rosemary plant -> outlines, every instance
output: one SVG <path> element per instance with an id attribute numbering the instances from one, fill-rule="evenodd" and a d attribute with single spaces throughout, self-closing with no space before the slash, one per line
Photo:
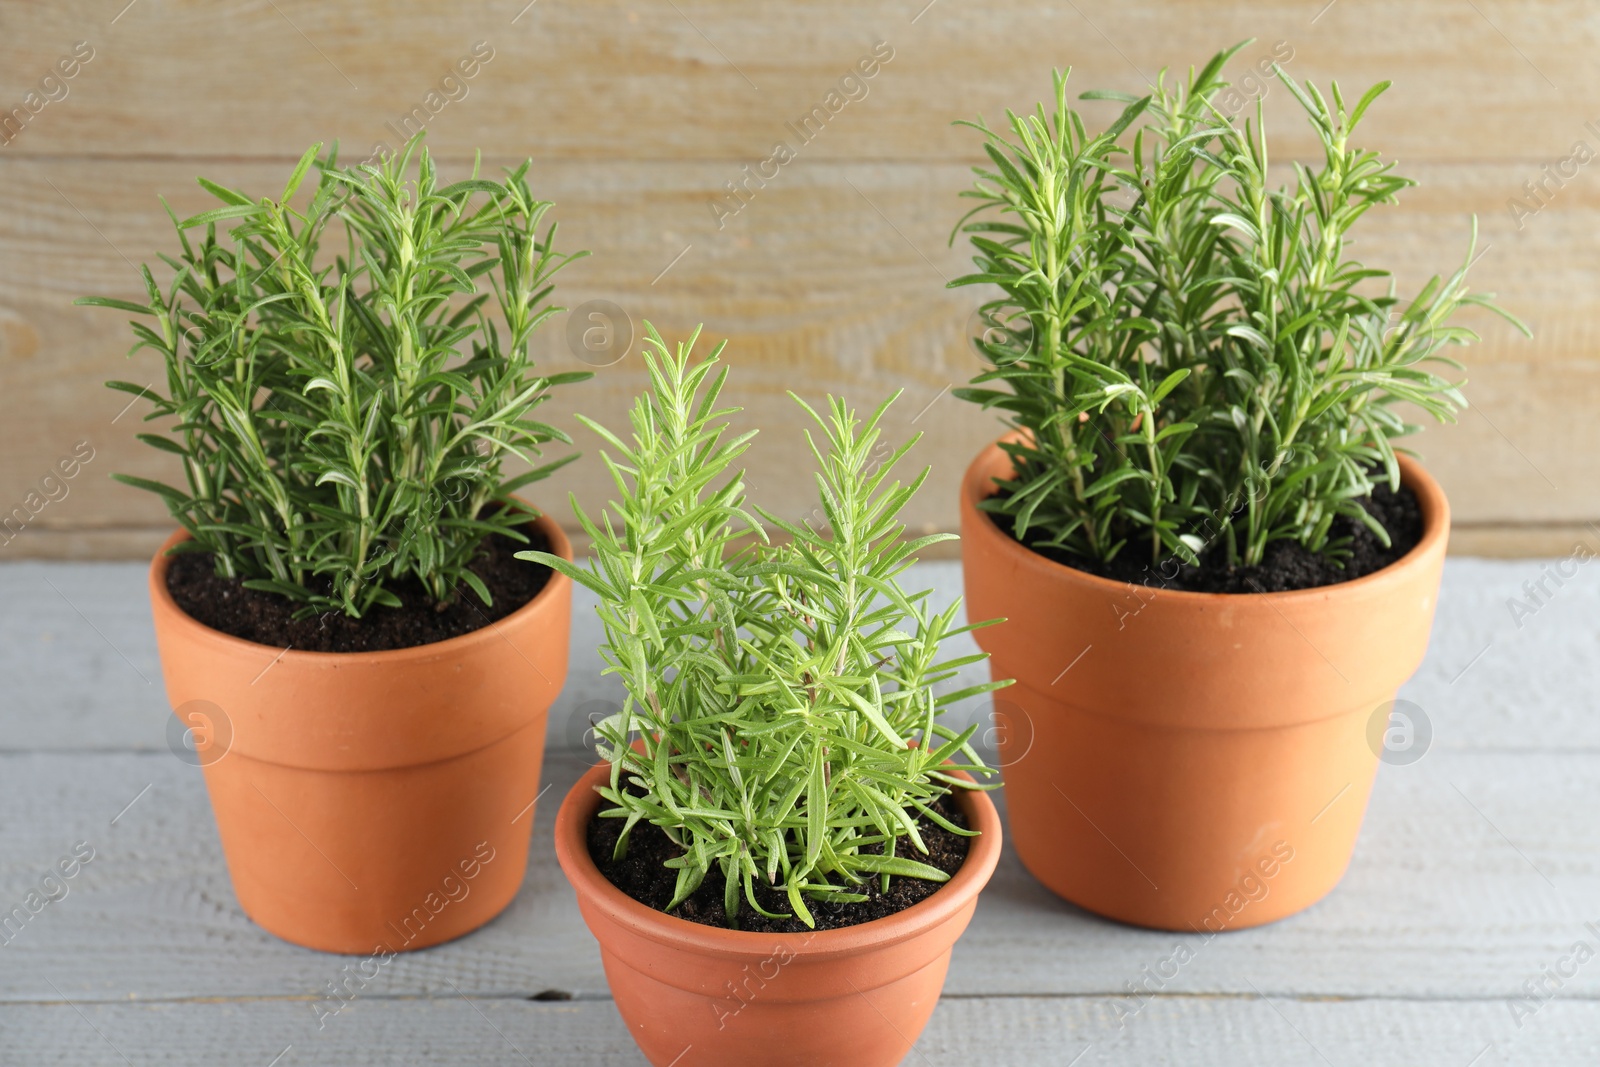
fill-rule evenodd
<path id="1" fill-rule="evenodd" d="M 375 605 L 399 606 L 392 583 L 413 576 L 436 602 L 452 599 L 464 584 L 486 603 L 491 595 L 469 567 L 483 538 L 495 532 L 526 543 L 520 529 L 534 514 L 510 494 L 573 458 L 540 465 L 542 446 L 571 439 L 531 416 L 553 386 L 588 378 L 589 373 L 535 374 L 528 338 L 550 314 L 551 274 L 580 255 L 555 252 L 555 223 L 539 231 L 550 203 L 532 197 L 525 163 L 497 183 L 478 176 L 441 187 L 430 153 L 415 140 L 379 166 L 341 167 L 315 144 L 300 158 L 279 198 L 253 198 L 200 178 L 222 206 L 179 222 L 169 206 L 182 256 L 160 256 L 172 274 L 164 290 L 146 265 L 142 270 L 149 304 L 104 298 L 78 300 L 155 318 L 154 326 L 133 322 L 137 351 L 153 347 L 166 361 L 166 392 L 120 380 L 107 385 L 153 402 L 150 418 L 169 420 L 169 435 L 141 434 L 147 444 L 180 457 L 188 484 L 182 488 L 123 474 L 120 481 L 158 493 L 191 537 L 179 550 L 212 553 L 219 574 L 299 601 L 302 614 L 335 609 L 357 618 Z M 290 203 L 314 165 L 320 177 L 304 212 Z M 534 469 L 511 479 L 501 473 L 507 455 L 527 460 Z M 331 258 L 322 254 L 325 235 L 343 248 Z"/>
<path id="2" fill-rule="evenodd" d="M 952 232 L 969 234 L 978 270 L 949 284 L 998 286 L 1001 294 L 981 306 L 984 333 L 973 342 L 989 366 L 956 395 L 1001 412 L 1019 437 L 1005 445 L 1015 471 L 982 506 L 1009 523 L 1018 539 L 1106 562 L 1125 549 L 1190 563 L 1215 547 L 1227 564 L 1260 564 L 1269 544 L 1286 538 L 1338 561 L 1348 540 L 1331 536 L 1338 515 L 1362 522 L 1387 546 L 1389 533 L 1360 503 L 1381 480 L 1400 488 L 1394 440 L 1412 432 L 1397 403 L 1447 422 L 1466 401 L 1441 368 L 1461 368 L 1442 349 L 1479 338 L 1450 319 L 1459 308 L 1477 304 L 1518 322 L 1466 285 L 1477 229 L 1462 266 L 1403 301 L 1389 272 L 1364 266 L 1346 255 L 1349 232 L 1363 215 L 1414 183 L 1350 138 L 1388 82 L 1375 85 L 1351 107 L 1335 82 L 1328 96 L 1276 73 L 1306 114 L 1324 149 L 1319 165 L 1294 163 L 1294 187 L 1272 188 L 1262 111 L 1240 125 L 1213 105 L 1225 63 L 1243 44 L 1216 55 L 1184 84 L 1169 85 L 1165 70 L 1144 98 L 1100 91 L 1083 97 L 1121 102 L 1121 116 L 1092 137 L 1067 99 L 1068 71 L 1055 74 L 1053 110 L 1009 115 L 1006 130 L 975 122 L 990 161 L 966 195 L 979 201 Z"/>
<path id="3" fill-rule="evenodd" d="M 735 926 L 742 901 L 768 917 L 754 887 L 771 886 L 806 925 L 815 926 L 810 903 L 859 901 L 866 880 L 901 877 L 946 881 L 947 874 L 915 857 L 927 849 L 918 830 L 918 817 L 965 835 L 933 808 L 950 789 L 974 786 L 952 772 L 989 773 L 969 743 L 976 726 L 957 734 L 938 721 L 944 707 L 1010 683 L 988 683 L 937 695 L 933 689 L 983 654 L 940 660 L 940 641 L 976 627 L 955 625 L 959 602 L 937 613 L 896 582 L 920 548 L 954 535 L 903 540 L 898 513 L 928 474 L 925 470 L 905 486 L 889 477 L 915 437 L 873 466 L 887 400 L 862 422 L 837 398 L 824 416 L 794 398 L 820 429 L 821 443 L 807 431 L 827 528 L 793 524 L 758 508 L 759 515 L 789 537 L 773 544 L 746 505 L 742 470 L 731 469 L 754 433 L 731 438 L 719 399 L 728 371 L 716 371 L 722 346 L 698 364 L 690 358 L 696 336 L 671 350 L 647 322 L 650 389 L 631 409 L 632 443 L 585 419 L 616 453 L 602 453 L 620 494 L 598 523 L 572 504 L 594 545 L 593 565 L 582 569 L 544 552 L 520 553 L 560 570 L 598 594 L 607 672 L 621 675 L 628 693 L 621 712 L 597 725 L 601 753 L 612 764 L 603 817 L 627 820 L 616 848 L 620 858 L 640 820 L 659 826 L 680 847 L 672 910 L 716 868 L 725 879 L 724 912 Z"/>

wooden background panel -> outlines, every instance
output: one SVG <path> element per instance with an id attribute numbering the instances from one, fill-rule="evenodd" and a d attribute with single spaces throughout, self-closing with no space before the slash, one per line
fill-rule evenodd
<path id="1" fill-rule="evenodd" d="M 336 136 L 365 150 L 480 40 L 494 57 L 437 116 L 436 143 L 459 155 L 485 145 L 544 158 L 750 158 L 812 106 L 879 40 L 893 49 L 893 59 L 808 153 L 828 159 L 935 159 L 976 156 L 972 135 L 947 126 L 953 119 L 1029 106 L 1048 86 L 1051 66 L 1073 66 L 1075 86 L 1139 89 L 1164 66 L 1180 70 L 1241 39 L 1256 37 L 1241 59 L 1268 56 L 1280 40 L 1293 52 L 1285 67 L 1295 78 L 1357 86 L 1393 79 L 1397 93 L 1372 120 L 1374 136 L 1405 158 L 1464 160 L 1544 158 L 1579 135 L 1598 78 L 1590 57 L 1600 38 L 1600 12 L 1583 0 L 1417 0 L 1404 4 L 1341 0 L 1207 0 L 1051 3 L 1034 0 L 894 0 L 890 2 L 738 0 L 537 0 L 359 2 L 141 0 L 116 19 L 126 0 L 71 0 L 65 3 L 8 3 L 0 13 L 0 99 L 19 98 L 75 40 L 89 39 L 97 55 L 15 148 L 25 154 L 292 156 L 312 140 Z"/>
<path id="2" fill-rule="evenodd" d="M 937 473 L 908 516 L 918 528 L 948 528 L 953 522 L 953 485 L 962 465 L 993 431 L 991 419 L 942 392 L 977 366 L 963 340 L 972 297 L 940 285 L 962 268 L 962 252 L 945 248 L 947 190 L 961 180 L 962 166 L 814 164 L 766 190 L 720 233 L 694 210 L 722 172 L 712 163 L 613 167 L 596 183 L 584 164 L 540 165 L 539 189 L 558 200 L 566 243 L 596 251 L 566 274 L 562 298 L 572 305 L 603 297 L 625 309 L 637 334 L 646 318 L 676 336 L 703 318 L 711 338 L 728 337 L 735 401 L 747 407 L 745 422 L 768 428 L 749 459 L 756 492 L 795 517 L 810 508 L 809 482 L 793 461 L 799 428 L 784 390 L 841 392 L 864 406 L 895 387 L 906 389 L 889 430 L 897 437 L 921 428 L 929 436 L 913 456 Z M 0 398 L 9 495 L 16 498 L 77 440 L 91 441 L 97 456 L 70 497 L 39 516 L 42 529 L 142 529 L 147 542 L 163 524 L 160 504 L 139 492 L 98 480 L 111 468 L 172 477 L 172 464 L 132 441 L 143 407 L 98 387 L 108 376 L 158 382 L 160 369 L 147 352 L 129 363 L 124 315 L 69 306 L 79 291 L 136 296 L 124 254 L 133 259 L 172 242 L 164 215 L 141 208 L 163 191 L 181 211 L 203 206 L 189 163 L 93 161 L 68 168 L 50 161 L 11 162 L 13 195 L 38 199 L 40 211 L 0 221 L 0 249 L 40 269 L 8 275 L 0 286 L 11 329 L 5 364 L 11 387 Z M 1548 413 L 1600 397 L 1600 365 L 1581 356 L 1591 305 L 1554 299 L 1535 266 L 1560 256 L 1575 283 L 1591 288 L 1596 273 L 1568 225 L 1540 217 L 1520 236 L 1493 215 L 1485 220 L 1479 277 L 1539 330 L 1531 344 L 1484 315 L 1485 344 L 1467 351 L 1474 409 L 1456 427 L 1433 428 L 1417 444 L 1446 483 L 1462 526 L 1582 522 L 1599 487 L 1589 457 L 1600 433 L 1588 420 L 1550 419 Z M 1454 166 L 1439 166 L 1363 250 L 1372 260 L 1392 262 L 1408 286 L 1462 254 L 1468 205 L 1486 200 L 1505 175 L 1493 172 L 1465 191 Z M 551 400 L 550 414 L 566 426 L 579 405 L 606 421 L 619 422 L 642 379 L 637 359 L 627 359 Z M 573 488 L 590 508 L 607 499 L 597 463 L 572 467 L 537 495 L 563 515 L 565 490 Z M 283 168 L 275 163 L 212 163 L 204 172 L 247 189 L 267 189 Z M 539 339 L 551 367 L 580 368 L 559 321 Z M 1571 202 L 1592 220 L 1597 212 L 1575 189 Z M 579 432 L 579 446 L 593 450 L 593 436 Z"/>
<path id="3" fill-rule="evenodd" d="M 1080 84 L 1138 85 L 1138 74 L 1253 33 L 1250 58 L 1292 41 L 1291 74 L 1354 85 L 1390 75 L 1398 84 L 1372 121 L 1373 137 L 1424 185 L 1367 222 L 1358 254 L 1395 270 L 1407 290 L 1459 261 L 1474 213 L 1483 229 L 1474 280 L 1535 327 L 1533 342 L 1485 318 L 1485 343 L 1466 352 L 1473 410 L 1416 443 L 1453 498 L 1457 550 L 1518 554 L 1565 552 L 1598 510 L 1600 365 L 1591 354 L 1600 285 L 1600 189 L 1585 167 L 1536 213 L 1516 221 L 1507 203 L 1581 137 L 1600 150 L 1581 100 L 1600 76 L 1580 56 L 1599 15 L 1576 3 L 1418 3 L 1397 9 L 1341 0 L 1320 15 L 1308 4 L 968 4 L 939 0 L 912 23 L 920 5 L 575 4 L 541 0 L 515 21 L 521 4 L 325 8 L 307 4 L 188 5 L 141 0 L 120 15 L 89 4 L 0 6 L 0 102 L 22 98 L 31 77 L 74 39 L 93 37 L 97 55 L 0 155 L 0 509 L 22 500 L 56 459 L 86 439 L 96 451 L 84 474 L 3 551 L 9 556 L 143 556 L 169 525 L 158 502 L 105 480 L 110 470 L 171 477 L 165 458 L 135 443 L 140 407 L 99 387 L 106 377 L 157 378 L 148 353 L 127 364 L 128 332 L 118 313 L 69 306 L 79 294 L 137 295 L 132 266 L 174 243 L 156 194 L 185 211 L 206 206 L 196 173 L 259 192 L 275 188 L 307 140 L 336 137 L 358 146 L 428 88 L 426 75 L 492 34 L 495 57 L 429 125 L 430 142 L 458 166 L 476 144 L 492 148 L 498 165 L 532 154 L 537 191 L 556 200 L 564 245 L 596 253 L 563 275 L 562 303 L 612 300 L 639 330 L 647 317 L 671 336 L 706 321 L 708 340 L 728 337 L 734 399 L 766 433 L 749 456 L 757 500 L 795 518 L 812 507 L 811 481 L 795 452 L 800 424 L 784 390 L 842 393 L 861 406 L 903 387 L 889 433 L 929 432 L 912 459 L 934 466 L 934 478 L 906 516 L 917 529 L 952 529 L 958 473 L 996 424 L 946 394 L 977 366 L 963 339 L 977 292 L 943 290 L 967 258 L 946 244 L 975 144 L 950 118 L 1030 102 L 1047 90 L 1050 64 L 1076 63 Z M 712 204 L 879 37 L 897 49 L 862 100 L 851 104 L 735 214 L 719 220 Z M 617 424 L 643 377 L 633 356 L 555 398 L 546 412 L 565 426 L 576 408 Z M 591 508 L 607 498 L 602 466 L 585 461 L 535 493 L 561 517 L 569 488 Z M 580 368 L 558 318 L 536 343 L 551 367 Z M 1268 83 L 1268 110 L 1287 119 L 1287 95 Z M 1296 134 L 1280 141 L 1279 158 L 1310 149 Z"/>

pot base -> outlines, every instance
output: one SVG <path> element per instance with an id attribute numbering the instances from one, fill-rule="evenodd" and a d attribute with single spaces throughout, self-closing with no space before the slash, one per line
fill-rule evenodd
<path id="1" fill-rule="evenodd" d="M 524 878 L 535 809 L 528 804 L 538 792 L 546 719 L 543 713 L 526 727 L 476 752 L 435 763 L 358 774 L 307 770 L 231 756 L 205 769 L 213 808 L 230 814 L 218 826 L 236 897 L 248 918 L 279 938 L 318 951 L 359 955 L 416 950 L 460 937 L 493 920 L 513 900 Z"/>
<path id="2" fill-rule="evenodd" d="M 838 972 L 844 996 L 817 1000 L 779 1000 L 762 996 L 770 984 L 782 985 L 782 956 L 775 955 L 766 979 L 759 964 L 732 978 L 717 997 L 683 990 L 635 969 L 608 952 L 601 952 L 604 970 L 618 1008 L 638 1046 L 653 1067 L 719 1067 L 743 1061 L 768 1067 L 894 1067 L 905 1060 L 938 1003 L 949 965 L 949 952 L 909 975 L 877 987 L 850 990 L 848 974 Z M 712 1040 L 688 1041 L 684 1024 L 689 1017 L 702 1018 L 714 1032 Z"/>
<path id="3" fill-rule="evenodd" d="M 1011 820 L 1010 839 L 1025 868 L 1047 888 L 1080 907 L 1121 922 L 1157 929 L 1213 933 L 1262 925 L 1306 909 L 1332 891 L 1347 869 L 1378 763 L 1366 735 L 1371 708 L 1306 724 L 1258 730 L 1171 730 L 1088 712 L 1019 685 L 1004 692 L 1015 707 L 1026 708 L 1031 730 L 1017 737 L 1001 735 L 1001 758 L 1009 809 L 1033 812 L 1033 818 Z M 1004 677 L 1003 657 L 997 657 L 995 674 Z"/>

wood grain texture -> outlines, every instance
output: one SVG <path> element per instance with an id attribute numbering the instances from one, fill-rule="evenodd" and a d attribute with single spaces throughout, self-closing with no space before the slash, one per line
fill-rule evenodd
<path id="1" fill-rule="evenodd" d="M 1403 693 L 1432 724 L 1432 748 L 1415 765 L 1382 767 L 1350 871 L 1331 897 L 1296 918 L 1210 939 L 1118 927 L 1063 903 L 1036 884 L 1007 851 L 953 960 L 945 996 L 909 1063 L 973 1064 L 1170 1064 L 1390 1063 L 1422 1066 L 1593 1063 L 1600 1031 L 1600 963 L 1579 967 L 1535 1013 L 1511 1011 L 1525 984 L 1570 955 L 1577 941 L 1600 945 L 1600 828 L 1600 728 L 1589 680 L 1600 619 L 1600 584 L 1588 563 L 1555 586 L 1559 560 L 1447 562 L 1435 637 L 1424 665 Z M 167 752 L 159 675 L 138 564 L 17 564 L 0 566 L 0 826 L 0 906 L 10 908 L 79 840 L 96 850 L 68 890 L 0 947 L 0 1064 L 192 1064 L 431 1063 L 639 1064 L 607 994 L 598 954 L 551 853 L 554 804 L 582 770 L 575 748 L 584 715 L 615 696 L 599 678 L 590 601 L 575 604 L 573 672 L 552 720 L 546 797 L 535 810 L 532 854 L 523 890 L 501 918 L 460 941 L 394 959 L 346 1010 L 319 1027 L 315 1003 L 348 960 L 289 946 L 251 925 L 234 902 L 200 774 Z M 914 567 L 910 579 L 942 601 L 959 591 L 959 568 L 945 562 Z M 1507 602 L 1543 578 L 1549 593 L 1534 613 L 1513 617 Z"/>
<path id="2" fill-rule="evenodd" d="M 1400 695 L 1418 705 L 1434 720 L 1434 745 L 1439 751 L 1548 753 L 1600 752 L 1600 715 L 1582 672 L 1595 656 L 1594 620 L 1600 617 L 1600 562 L 1564 566 L 1562 558 L 1509 561 L 1452 560 L 1447 566 L 1428 657 Z M 168 715 L 147 601 L 145 566 L 125 563 L 79 564 L 19 563 L 0 567 L 0 672 L 7 684 L 0 705 L 0 751 L 71 753 L 92 751 L 165 753 Z M 615 678 L 600 676 L 599 629 L 592 593 L 575 589 L 568 680 L 550 715 L 549 745 L 554 749 L 577 749 L 590 714 L 616 707 L 621 691 Z M 936 604 L 961 596 L 960 566 L 952 562 L 919 563 L 905 577 L 909 587 L 930 589 Z M 972 699 L 951 709 L 952 721 L 964 724 L 988 717 L 988 704 Z M 977 666 L 948 684 L 953 690 L 983 679 L 987 666 Z M 952 655 L 976 650 L 968 635 L 951 642 Z M 1600 549 L 1600 534 L 1573 541 Z"/>
<path id="3" fill-rule="evenodd" d="M 1597 942 L 1584 923 L 1600 920 L 1600 831 L 1581 818 L 1551 819 L 1551 812 L 1593 812 L 1600 803 L 1600 755 L 1437 753 L 1411 768 L 1384 769 L 1351 870 L 1334 894 L 1308 912 L 1267 928 L 1206 938 L 1121 928 L 1066 904 L 1038 886 L 1008 851 L 952 961 L 947 991 L 953 995 L 1120 995 L 1184 947 L 1193 958 L 1151 990 L 1165 996 L 1249 995 L 1254 990 L 1285 997 L 1390 997 L 1443 1000 L 1508 999 L 1579 939 Z M 0 1001 L 53 1001 L 52 984 L 78 1001 L 315 998 L 346 962 L 280 942 L 248 921 L 233 898 L 200 776 L 165 753 L 6 754 L 0 757 L 7 817 L 0 871 L 0 901 L 17 904 L 57 858 L 84 840 L 96 850 L 65 898 L 47 906 L 3 948 Z M 606 995 L 599 957 L 552 855 L 549 820 L 582 765 L 569 755 L 552 757 L 546 799 L 539 805 L 528 877 L 515 903 L 488 927 L 451 944 L 398 957 L 367 987 L 374 995 L 439 997 L 459 990 L 482 996 L 529 996 L 548 989 L 586 996 Z M 1582 968 L 1559 990 L 1565 996 L 1600 999 L 1600 968 Z"/>
<path id="4" fill-rule="evenodd" d="M 24 500 L 62 451 L 89 440 L 97 456 L 67 499 L 48 505 L 4 551 L 9 558 L 136 556 L 166 523 L 159 502 L 105 480 L 110 470 L 163 475 L 166 459 L 133 441 L 140 412 L 99 387 L 106 377 L 157 377 L 149 358 L 126 365 L 127 329 L 117 313 L 69 307 L 78 294 L 134 295 L 132 266 L 172 243 L 157 193 L 184 211 L 207 203 L 191 181 L 198 172 L 250 190 L 272 190 L 307 142 L 336 139 L 363 156 L 480 41 L 494 54 L 427 122 L 431 146 L 459 166 L 481 145 L 497 164 L 533 156 L 537 189 L 557 201 L 565 243 L 596 253 L 564 276 L 566 306 L 601 298 L 677 334 L 704 320 L 710 337 L 729 337 L 733 398 L 766 433 L 749 458 L 759 499 L 785 514 L 811 507 L 811 481 L 792 459 L 798 420 L 783 391 L 843 393 L 862 405 L 903 387 L 890 432 L 929 431 L 914 457 L 935 473 L 908 516 L 917 529 L 952 529 L 958 473 L 995 430 L 994 421 L 943 393 L 976 369 L 963 337 L 976 294 L 942 288 L 966 263 L 946 242 L 977 142 L 950 120 L 1027 105 L 1047 91 L 1051 65 L 1073 64 L 1076 85 L 1135 88 L 1163 64 L 1184 65 L 1226 42 L 1256 36 L 1240 59 L 1255 62 L 1285 41 L 1292 75 L 1355 86 L 1390 77 L 1397 84 L 1369 121 L 1371 138 L 1424 184 L 1366 223 L 1358 253 L 1394 269 L 1409 289 L 1459 261 L 1472 214 L 1479 215 L 1485 251 L 1473 277 L 1536 329 L 1531 343 L 1494 321 L 1466 358 L 1473 410 L 1456 427 L 1432 428 L 1417 446 L 1450 493 L 1468 550 L 1555 553 L 1572 527 L 1598 518 L 1600 365 L 1592 353 L 1600 287 L 1600 188 L 1588 166 L 1550 191 L 1539 213 L 1515 221 L 1507 203 L 1584 141 L 1600 151 L 1600 135 L 1588 128 L 1600 73 L 1586 58 L 1600 34 L 1600 12 L 1575 0 L 1385 5 L 1343 0 L 1319 14 L 1307 3 L 1144 0 L 1126 4 L 894 3 L 577 2 L 347 5 L 142 0 L 121 14 L 79 1 L 0 6 L 0 112 L 17 105 L 76 40 L 89 40 L 96 54 L 0 153 L 0 511 Z M 576 408 L 614 423 L 643 379 L 633 356 L 553 402 L 560 423 Z M 804 145 L 787 126 L 818 104 L 879 40 L 894 52 L 865 88 Z M 729 218 L 712 209 L 779 138 L 794 142 L 799 154 Z M 605 499 L 603 468 L 586 461 L 535 492 L 560 516 L 569 488 L 589 507 Z M 1265 88 L 1281 161 L 1313 150 L 1279 85 Z M 538 342 L 552 365 L 578 367 L 558 318 Z"/>
<path id="5" fill-rule="evenodd" d="M 1434 719 L 1434 746 L 1443 752 L 1600 752 L 1600 704 L 1584 685 L 1583 666 L 1593 663 L 1595 619 L 1600 618 L 1600 563 L 1588 562 L 1558 584 L 1553 574 L 1576 542 L 1600 549 L 1600 536 L 1592 532 L 1568 544 L 1568 553 L 1556 558 L 1512 561 L 1451 560 L 1446 569 L 1429 655 L 1401 693 Z M 165 752 L 168 714 L 145 593 L 146 567 L 127 563 L 0 565 L 0 678 L 7 680 L 0 700 L 0 752 Z M 575 589 L 568 683 L 552 709 L 548 742 L 553 749 L 578 749 L 589 714 L 615 708 L 622 692 L 615 678 L 602 678 L 593 595 Z M 921 563 L 907 573 L 908 587 L 931 589 L 935 604 L 962 595 L 959 565 L 952 562 Z M 988 717 L 988 704 L 972 699 L 951 709 L 952 721 L 964 724 Z M 967 668 L 949 685 L 953 690 L 985 678 L 986 665 Z M 952 655 L 976 651 L 969 635 L 952 640 Z M 1536 606 L 1528 590 L 1532 583 L 1545 582 Z"/>
<path id="6" fill-rule="evenodd" d="M 1247 36 L 1258 39 L 1240 57 L 1253 62 L 1286 42 L 1292 76 L 1352 86 L 1393 79 L 1397 94 L 1373 120 L 1372 133 L 1401 158 L 1465 161 L 1544 159 L 1579 135 L 1598 77 L 1584 50 L 1600 41 L 1600 15 L 1583 0 L 1481 1 L 1419 0 L 1399 6 L 1342 0 L 1317 17 L 1320 5 L 1287 0 L 1143 0 L 1083 3 L 811 0 L 802 4 L 708 0 L 666 2 L 479 0 L 440 6 L 421 0 L 330 6 L 302 0 L 208 4 L 193 0 L 144 0 L 112 24 L 120 5 L 71 0 L 57 4 L 12 4 L 0 18 L 0 87 L 17 100 L 79 38 L 98 49 L 61 102 L 47 107 L 14 146 L 21 155 L 272 156 L 293 160 L 310 140 L 337 137 L 364 150 L 431 90 L 476 41 L 488 43 L 495 55 L 467 85 L 468 95 L 441 108 L 429 137 L 458 158 L 489 144 L 545 159 L 750 159 L 767 152 L 784 123 L 809 109 L 880 40 L 894 55 L 817 151 L 833 160 L 978 158 L 971 136 L 949 126 L 956 119 L 1023 108 L 1048 90 L 1051 67 L 1072 65 L 1077 86 L 1138 90 L 1164 66 L 1180 70 Z M 1296 152 L 1313 145 L 1308 134 L 1285 130 Z"/>
<path id="7" fill-rule="evenodd" d="M 1123 928 L 1084 912 L 1047 893 L 1007 852 L 955 954 L 946 988 L 951 995 L 1125 995 L 1149 967 L 1170 972 L 1150 990 L 1165 996 L 1248 995 L 1255 990 L 1282 997 L 1389 997 L 1431 1000 L 1505 1000 L 1580 939 L 1600 944 L 1584 923 L 1600 920 L 1600 831 L 1583 817 L 1552 818 L 1552 812 L 1594 812 L 1600 804 L 1600 755 L 1437 753 L 1416 766 L 1384 768 L 1350 872 L 1334 894 L 1308 912 L 1265 928 L 1206 938 Z M 0 755 L 6 818 L 0 901 L 17 904 L 56 859 L 84 840 L 96 851 L 63 900 L 48 905 L 3 948 L 0 1001 L 54 1001 L 52 984 L 78 1001 L 315 998 L 347 961 L 290 946 L 248 922 L 233 898 L 200 775 L 166 754 L 93 753 Z M 448 945 L 398 957 L 367 988 L 375 995 L 406 996 L 528 996 L 550 989 L 589 997 L 607 994 L 599 956 L 553 857 L 549 831 L 556 804 L 582 767 L 572 756 L 553 756 L 526 881 L 514 904 L 488 927 Z M 1563 983 L 1562 995 L 1600 1000 L 1600 968 L 1585 967 Z M 1172 968 L 1180 945 L 1189 961 Z"/>
<path id="8" fill-rule="evenodd" d="M 1119 1002 L 1108 998 L 942 998 L 914 1052 L 903 1062 L 910 1067 L 1132 1067 L 1263 1067 L 1386 1064 L 1427 1067 L 1589 1064 L 1600 1054 L 1600 1006 L 1585 1000 L 1556 1002 L 1516 1031 L 1501 1003 L 1442 1004 L 1395 1000 L 1288 1000 L 1250 996 L 1167 1000 L 1153 1004 L 1117 1028 Z M 1 1063 L 106 1067 L 154 1064 L 201 1067 L 233 1063 L 280 1067 L 327 1065 L 451 1064 L 466 1067 L 642 1067 L 644 1063 L 611 1003 L 602 1000 L 546 1004 L 518 999 L 373 1000 L 355 1003 L 319 1033 L 305 1004 L 285 1003 L 67 1004 L 0 1006 Z M 690 1050 L 675 1067 L 727 1067 Z"/>

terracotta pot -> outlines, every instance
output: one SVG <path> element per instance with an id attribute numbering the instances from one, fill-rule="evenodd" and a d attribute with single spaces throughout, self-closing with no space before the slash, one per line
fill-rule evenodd
<path id="1" fill-rule="evenodd" d="M 1419 498 L 1425 528 L 1421 542 L 1397 563 L 1360 579 L 1322 588 L 1269 594 L 1209 594 L 1131 586 L 1071 569 L 1021 546 L 976 506 L 1010 470 L 1010 458 L 991 444 L 967 470 L 960 502 L 966 602 L 969 617 L 1009 620 L 975 633 L 996 678 L 1017 678 L 996 700 L 1011 840 L 1024 865 L 1048 888 L 1075 904 L 1123 922 L 1164 929 L 1214 931 L 1261 925 L 1302 910 L 1329 893 L 1347 869 L 1376 770 L 1389 701 L 1423 659 L 1435 607 L 1449 527 L 1449 506 L 1439 486 L 1416 464 L 1401 457 L 1403 480 Z"/>
<path id="2" fill-rule="evenodd" d="M 556 819 L 555 842 L 558 861 L 575 888 L 582 916 L 600 944 L 604 967 L 615 1002 L 639 1047 L 655 1067 L 721 1067 L 744 1062 L 783 1067 L 885 1067 L 900 1063 L 917 1039 L 939 999 L 953 945 L 966 927 L 1000 854 L 1001 830 L 993 802 L 983 793 L 961 791 L 957 796 L 970 825 L 979 831 L 960 870 L 932 896 L 896 914 L 851 927 L 806 933 L 765 934 L 711 927 L 666 915 L 631 898 L 611 884 L 590 860 L 585 830 L 602 801 L 595 788 L 609 779 L 609 764 L 592 767 L 568 793 Z"/>
<path id="3" fill-rule="evenodd" d="M 336 653 L 283 650 L 231 637 L 201 624 L 178 607 L 166 589 L 167 549 L 186 534 L 170 537 L 152 563 L 149 588 L 167 693 L 178 717 L 193 733 L 236 896 L 249 918 L 286 941 L 334 953 L 400 952 L 449 940 L 487 923 L 513 899 L 523 879 L 543 756 L 547 711 L 564 682 L 568 657 L 571 581 L 556 573 L 530 602 L 491 626 L 445 641 L 395 651 Z M 543 516 L 536 523 L 556 554 L 571 559 L 571 545 L 555 523 Z"/>

